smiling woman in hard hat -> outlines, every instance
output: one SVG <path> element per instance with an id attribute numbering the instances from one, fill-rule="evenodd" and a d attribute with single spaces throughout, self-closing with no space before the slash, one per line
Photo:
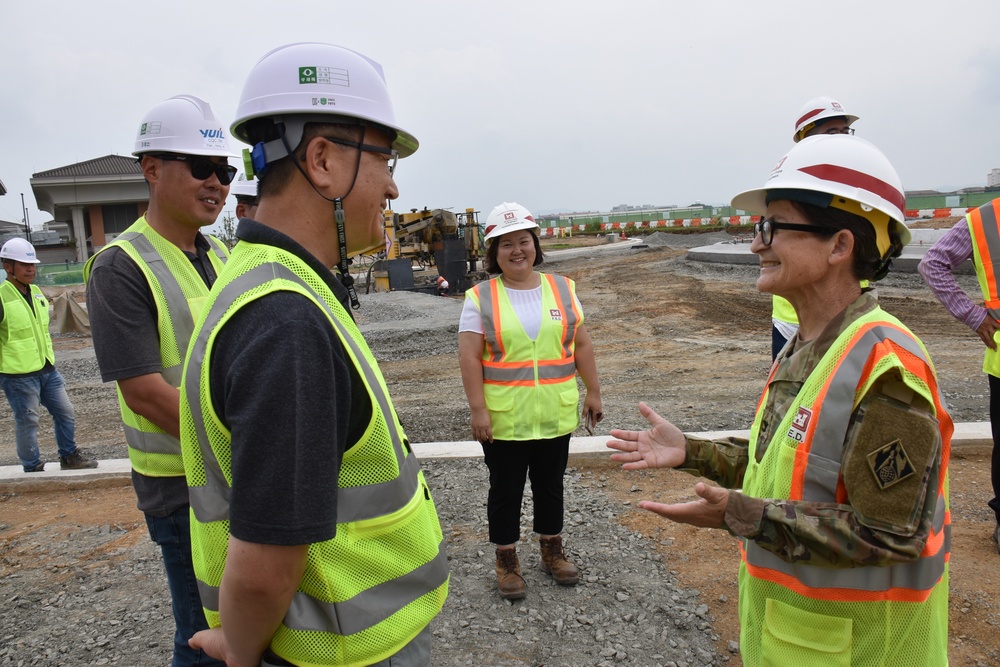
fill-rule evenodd
<path id="1" fill-rule="evenodd" d="M 796 309 L 800 329 L 778 356 L 760 400 L 749 439 L 701 440 L 685 435 L 643 403 L 639 409 L 651 425 L 647 431 L 611 430 L 613 457 L 627 468 L 675 467 L 712 479 L 725 488 L 696 483 L 697 500 L 677 505 L 643 501 L 638 506 L 680 523 L 726 530 L 740 539 L 739 607 L 744 665 L 947 665 L 948 568 L 950 533 L 947 468 L 953 426 L 938 388 L 934 368 L 922 343 L 899 320 L 880 309 L 875 291 L 860 283 L 882 279 L 911 236 L 904 224 L 902 183 L 886 157 L 868 142 L 849 136 L 821 136 L 801 140 L 774 168 L 764 187 L 738 194 L 732 205 L 763 214 L 750 249 L 760 257 L 758 290 L 786 297 Z"/>
<path id="2" fill-rule="evenodd" d="M 531 478 L 534 505 L 534 531 L 539 534 L 543 568 L 561 585 L 575 585 L 579 579 L 579 569 L 567 559 L 560 534 L 563 527 L 563 477 L 567 463 L 570 434 L 579 426 L 577 371 L 587 387 L 583 413 L 588 430 L 603 417 L 594 351 L 572 280 L 534 270 L 542 261 L 536 223 L 528 210 L 515 203 L 502 203 L 488 216 L 485 239 L 488 243 L 485 267 L 489 273 L 501 275 L 468 290 L 459 328 L 459 352 L 463 383 L 471 411 L 472 436 L 481 442 L 491 477 L 487 510 L 491 543 L 496 544 L 496 573 L 501 597 L 518 600 L 527 594 L 516 551 L 520 533 L 520 513 L 526 473 Z"/>

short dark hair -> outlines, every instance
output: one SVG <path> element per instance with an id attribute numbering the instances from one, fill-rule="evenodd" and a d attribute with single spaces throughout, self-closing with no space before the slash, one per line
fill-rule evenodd
<path id="1" fill-rule="evenodd" d="M 304 150 L 315 137 L 322 136 L 329 136 L 351 141 L 361 141 L 362 126 L 358 124 L 334 123 L 305 123 L 302 139 L 289 156 L 278 160 L 268 165 L 264 173 L 258 174 L 258 197 L 279 195 L 289 184 L 294 174 L 298 169 L 293 160 L 300 160 L 304 158 Z M 248 122 L 246 131 L 253 143 L 273 141 L 280 138 L 278 126 L 269 118 L 258 118 Z"/>
<path id="2" fill-rule="evenodd" d="M 878 281 L 888 273 L 888 262 L 883 259 L 878 249 L 876 239 L 876 231 L 872 223 L 862 216 L 829 206 L 825 207 L 789 200 L 790 204 L 807 219 L 810 224 L 830 228 L 829 237 L 841 229 L 849 231 L 854 238 L 854 248 L 852 266 L 853 273 L 857 279 Z M 891 244 L 889 258 L 898 257 L 902 251 L 903 245 L 898 233 L 890 222 L 889 232 Z"/>
<path id="3" fill-rule="evenodd" d="M 490 274 L 498 274 L 502 273 L 497 261 L 500 236 L 493 239 L 488 245 L 484 262 L 484 269 Z M 535 258 L 533 264 L 533 268 L 542 264 L 544 260 L 538 236 L 534 227 L 527 230 L 531 233 L 535 250 Z"/>

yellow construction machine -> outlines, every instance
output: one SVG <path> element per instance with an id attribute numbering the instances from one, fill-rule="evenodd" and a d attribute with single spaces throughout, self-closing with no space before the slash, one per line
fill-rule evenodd
<path id="1" fill-rule="evenodd" d="M 477 266 L 486 249 L 478 221 L 478 212 L 471 207 L 458 214 L 446 209 L 412 209 L 407 214 L 389 210 L 385 212 L 386 249 L 382 257 L 369 268 L 368 287 L 376 291 L 407 290 L 436 292 L 436 279 L 439 274 L 448 281 L 450 294 L 459 294 L 486 276 Z"/>

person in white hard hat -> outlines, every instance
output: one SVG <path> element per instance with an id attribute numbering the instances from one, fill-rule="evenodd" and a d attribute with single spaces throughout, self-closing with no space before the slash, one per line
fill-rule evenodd
<path id="1" fill-rule="evenodd" d="M 686 436 L 642 402 L 640 412 L 651 424 L 647 431 L 612 430 L 608 445 L 627 469 L 680 468 L 715 481 L 720 485 L 695 484 L 696 501 L 676 504 L 641 501 L 638 506 L 674 521 L 727 531 L 740 539 L 739 605 L 743 664 L 749 667 L 778 664 L 899 665 L 947 665 L 950 534 L 948 468 L 952 424 L 927 351 L 911 330 L 879 307 L 876 292 L 860 283 L 882 279 L 910 236 L 904 222 L 905 195 L 899 177 L 883 154 L 866 141 L 848 136 L 818 136 L 802 140 L 775 166 L 765 186 L 735 196 L 733 206 L 762 214 L 751 249 L 761 260 L 756 289 L 785 296 L 798 311 L 801 325 L 772 368 L 748 438 L 711 441 Z"/>
<path id="2" fill-rule="evenodd" d="M 536 222 L 528 210 L 516 203 L 502 203 L 491 211 L 484 231 L 488 246 L 484 265 L 487 272 L 499 276 L 468 289 L 459 327 L 459 353 L 463 384 L 470 407 L 472 436 L 481 443 L 490 477 L 487 511 L 490 541 L 496 545 L 496 572 L 499 594 L 506 599 L 525 598 L 526 587 L 515 547 L 520 538 L 521 507 L 526 475 L 530 476 L 534 503 L 533 529 L 539 536 L 542 569 L 561 585 L 575 585 L 580 579 L 579 569 L 567 557 L 561 536 L 564 515 L 563 478 L 567 464 L 570 435 L 579 426 L 577 372 L 587 388 L 582 411 L 588 431 L 604 417 L 594 350 L 572 279 L 534 270 L 543 262 Z"/>
<path id="3" fill-rule="evenodd" d="M 174 619 L 173 666 L 221 664 L 188 645 L 188 638 L 206 627 L 190 553 L 189 502 L 179 439 L 179 389 L 183 360 L 195 322 L 229 252 L 220 240 L 200 233 L 202 227 L 215 223 L 223 208 L 236 169 L 228 164 L 231 153 L 227 133 L 207 102 L 192 95 L 178 95 L 153 106 L 138 126 L 133 154 L 138 159 L 150 192 L 149 209 L 132 225 L 86 263 L 87 301 L 95 352 L 103 381 L 116 383 L 138 506 L 145 516 L 151 539 L 160 547 L 171 594 Z"/>
<path id="4" fill-rule="evenodd" d="M 399 193 L 393 177 L 397 159 L 414 153 L 419 143 L 397 125 L 381 66 L 359 53 L 331 44 L 301 43 L 275 48 L 254 64 L 241 93 L 232 133 L 248 144 L 260 199 L 254 219 L 242 218 L 235 233 L 239 240 L 203 311 L 187 358 L 181 412 L 184 459 L 192 500 L 192 537 L 198 583 L 211 630 L 196 634 L 190 642 L 232 665 L 430 665 L 430 622 L 445 603 L 449 578 L 444 540 L 433 500 L 394 409 L 377 363 L 351 316 L 351 301 L 358 302 L 347 272 L 347 258 L 384 242 L 383 211 Z"/>
<path id="5" fill-rule="evenodd" d="M 257 182 L 253 179 L 247 179 L 242 172 L 232 184 L 230 191 L 236 198 L 237 204 L 235 212 L 237 220 L 244 218 L 254 218 L 259 200 L 257 190 Z"/>
<path id="6" fill-rule="evenodd" d="M 821 96 L 808 101 L 802 108 L 796 118 L 793 139 L 796 143 L 805 137 L 823 134 L 855 134 L 851 125 L 860 118 L 848 113 L 839 102 L 829 97 Z M 772 299 L 772 361 L 776 358 L 781 349 L 795 333 L 798 325 L 798 318 L 792 305 L 784 298 L 774 295 Z"/>
<path id="7" fill-rule="evenodd" d="M 15 424 L 15 442 L 17 454 L 25 473 L 42 472 L 45 465 L 38 446 L 39 406 L 44 406 L 52 416 L 61 469 L 87 469 L 97 467 L 98 463 L 84 455 L 77 447 L 75 441 L 75 412 L 66 391 L 63 377 L 55 367 L 55 358 L 49 328 L 49 302 L 35 283 L 39 261 L 34 248 L 26 239 L 12 238 L 3 244 L 0 255 L 6 278 L 0 285 L 0 382 L 12 411 Z"/>

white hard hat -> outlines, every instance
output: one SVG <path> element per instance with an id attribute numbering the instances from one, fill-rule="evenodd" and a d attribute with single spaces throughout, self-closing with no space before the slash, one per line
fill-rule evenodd
<path id="1" fill-rule="evenodd" d="M 526 229 L 538 229 L 538 225 L 529 211 L 518 203 L 506 202 L 495 207 L 488 216 L 485 229 L 485 240 L 487 241 L 511 232 Z"/>
<path id="2" fill-rule="evenodd" d="M 237 179 L 232 182 L 230 188 L 230 194 L 239 197 L 257 198 L 258 194 L 257 182 L 254 178 L 247 179 L 244 173 L 239 173 Z"/>
<path id="3" fill-rule="evenodd" d="M 174 153 L 205 156 L 238 157 L 230 150 L 226 130 L 207 102 L 193 95 L 178 95 L 156 105 L 144 116 L 137 133 L 133 155 L 137 157 L 147 153 Z"/>
<path id="4" fill-rule="evenodd" d="M 797 142 L 801 140 L 806 132 L 821 121 L 828 118 L 845 117 L 849 126 L 858 120 L 858 116 L 848 114 L 844 108 L 838 101 L 826 96 L 821 96 L 808 101 L 799 112 L 795 124 L 795 128 L 792 141 Z"/>
<path id="5" fill-rule="evenodd" d="M 391 101 L 382 68 L 378 63 L 350 49 L 325 43 L 296 43 L 277 48 L 264 55 L 252 69 L 244 85 L 231 129 L 234 136 L 246 143 L 254 144 L 258 138 L 250 138 L 247 129 L 248 121 L 258 118 L 269 118 L 276 124 L 282 124 L 288 147 L 280 139 L 254 146 L 253 167 L 258 172 L 268 164 L 284 157 L 301 142 L 305 124 L 309 122 L 329 123 L 358 122 L 379 127 L 394 135 L 392 147 L 404 158 L 418 150 L 418 140 L 397 126 Z"/>
<path id="6" fill-rule="evenodd" d="M 41 262 L 37 258 L 35 249 L 31 243 L 24 239 L 20 238 L 10 238 L 0 249 L 0 259 L 6 259 L 13 260 L 24 263 L 37 264 Z"/>
<path id="7" fill-rule="evenodd" d="M 910 242 L 911 234 L 905 223 L 905 194 L 901 180 L 890 162 L 878 148 L 861 138 L 847 135 L 816 135 L 800 141 L 777 163 L 763 187 L 743 192 L 733 198 L 732 207 L 763 215 L 770 201 L 788 199 L 846 210 L 868 219 L 875 228 L 878 250 L 884 258 L 890 246 L 889 228 L 894 229 L 904 245 Z"/>

